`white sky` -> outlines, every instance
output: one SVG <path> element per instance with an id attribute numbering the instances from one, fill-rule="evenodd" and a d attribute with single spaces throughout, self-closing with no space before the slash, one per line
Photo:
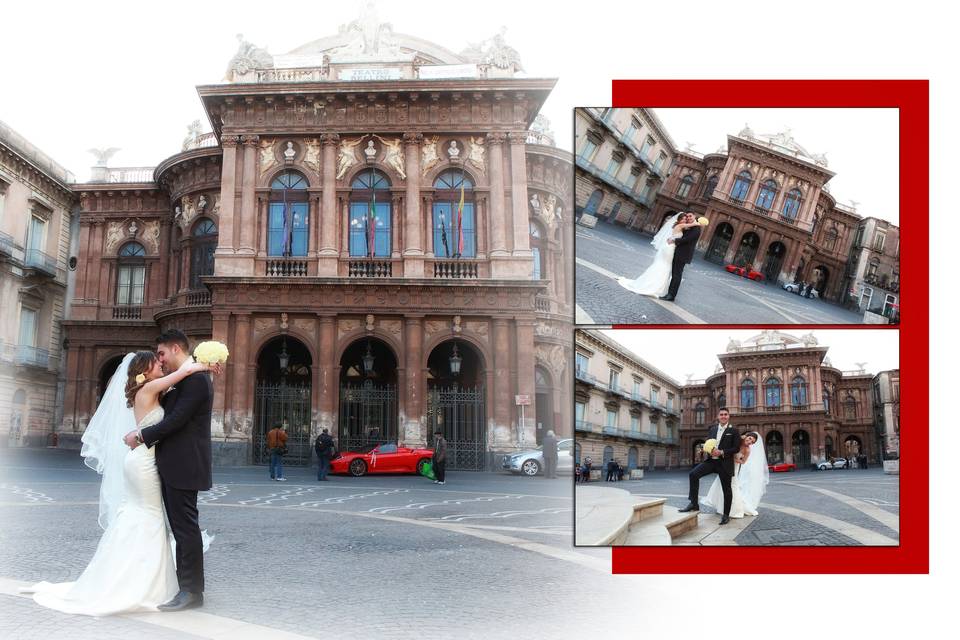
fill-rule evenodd
<path id="1" fill-rule="evenodd" d="M 608 336 L 682 384 L 690 373 L 694 380 L 703 379 L 713 374 L 719 362 L 716 355 L 724 353 L 731 337 L 742 341 L 759 334 L 762 330 L 705 329 L 701 330 L 622 329 L 602 331 Z M 899 368 L 899 330 L 850 329 L 846 330 L 812 330 L 820 346 L 829 347 L 827 355 L 834 367 L 843 370 L 853 370 L 861 368 L 855 363 L 864 363 L 863 368 L 870 373 Z M 779 331 L 798 337 L 807 334 L 810 330 L 797 328 Z"/>
<path id="2" fill-rule="evenodd" d="M 697 153 L 710 153 L 727 144 L 727 134 L 737 135 L 747 123 L 756 135 L 779 133 L 789 128 L 795 141 L 811 154 L 826 153 L 829 170 L 836 174 L 828 183 L 830 194 L 840 203 L 851 207 L 851 201 L 857 201 L 857 212 L 864 217 L 873 216 L 899 225 L 899 109 L 834 109 L 830 108 L 800 109 L 745 109 L 719 108 L 715 109 L 655 109 L 680 151 L 690 142 Z"/>

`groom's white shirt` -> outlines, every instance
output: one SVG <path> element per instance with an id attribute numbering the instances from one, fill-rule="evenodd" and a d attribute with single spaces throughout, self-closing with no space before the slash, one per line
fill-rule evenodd
<path id="1" fill-rule="evenodd" d="M 717 434 L 716 438 L 717 442 L 717 446 L 719 449 L 719 444 L 722 437 L 726 428 L 730 426 L 728 422 L 726 427 L 718 422 L 717 426 L 718 426 Z M 721 456 L 723 455 L 721 449 Z"/>

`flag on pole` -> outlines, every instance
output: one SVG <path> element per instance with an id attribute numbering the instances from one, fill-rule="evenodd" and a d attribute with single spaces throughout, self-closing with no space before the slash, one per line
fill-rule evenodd
<path id="1" fill-rule="evenodd" d="M 441 238 L 444 249 L 444 257 L 450 257 L 450 253 L 448 243 L 447 234 L 444 221 L 444 215 L 441 211 L 440 216 Z"/>
<path id="2" fill-rule="evenodd" d="M 461 191 L 457 214 L 458 244 L 457 255 L 458 257 L 462 256 L 464 245 L 463 222 L 463 212 L 465 196 L 463 175 L 461 175 Z"/>
<path id="3" fill-rule="evenodd" d="M 375 177 L 372 169 L 371 172 L 370 185 L 372 196 L 369 206 L 367 221 L 367 237 L 368 253 L 371 258 L 375 255 L 376 199 L 376 191 L 374 188 L 374 181 Z"/>

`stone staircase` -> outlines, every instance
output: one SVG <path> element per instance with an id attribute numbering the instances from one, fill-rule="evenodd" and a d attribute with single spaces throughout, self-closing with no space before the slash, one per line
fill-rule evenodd
<path id="1" fill-rule="evenodd" d="M 698 528 L 698 512 L 681 513 L 674 507 L 667 506 L 665 498 L 650 498 L 635 496 L 624 490 L 605 487 L 591 487 L 587 485 L 576 487 L 576 544 L 582 546 L 597 546 L 624 545 L 635 546 L 672 545 L 676 539 Z"/>

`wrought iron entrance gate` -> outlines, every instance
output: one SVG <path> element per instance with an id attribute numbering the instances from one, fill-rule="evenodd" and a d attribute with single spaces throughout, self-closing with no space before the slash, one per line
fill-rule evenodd
<path id="1" fill-rule="evenodd" d="M 340 394 L 339 431 L 339 450 L 344 451 L 353 451 L 386 442 L 396 443 L 398 439 L 397 418 L 397 393 L 395 385 L 375 385 L 372 381 L 368 380 L 358 385 L 343 384 Z"/>
<path id="2" fill-rule="evenodd" d="M 310 464 L 312 451 L 310 439 L 311 413 L 311 389 L 309 385 L 265 382 L 261 382 L 256 385 L 255 396 L 255 431 L 253 446 L 253 464 L 269 464 L 270 452 L 267 448 L 266 434 L 277 424 L 286 424 L 288 454 L 283 459 L 285 465 L 305 466 Z"/>
<path id="3" fill-rule="evenodd" d="M 447 465 L 448 469 L 483 471 L 487 466 L 487 453 L 484 390 L 482 386 L 468 388 L 456 387 L 437 387 L 430 390 L 428 397 L 428 418 L 429 426 L 428 441 L 433 447 L 433 434 L 439 427 L 447 441 Z"/>

